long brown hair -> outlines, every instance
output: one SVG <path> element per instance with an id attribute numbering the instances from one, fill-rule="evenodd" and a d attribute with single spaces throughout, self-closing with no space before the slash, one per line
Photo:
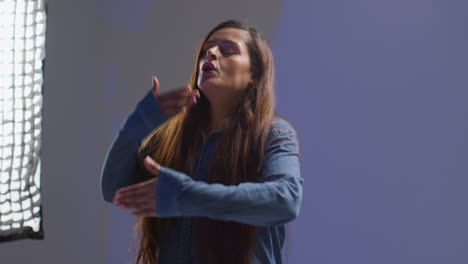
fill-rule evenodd
<path id="1" fill-rule="evenodd" d="M 256 182 L 261 181 L 261 168 L 275 106 L 274 89 L 274 65 L 272 53 L 266 41 L 254 28 L 247 26 L 236 20 L 228 20 L 219 24 L 210 31 L 203 41 L 202 45 L 217 31 L 224 28 L 235 28 L 245 30 L 249 32 L 250 37 L 246 44 L 250 58 L 250 67 L 252 75 L 252 82 L 245 91 L 239 103 L 227 118 L 228 121 L 218 144 L 205 181 L 209 183 L 221 183 L 227 185 L 237 185 L 243 182 Z M 192 175 L 194 167 L 196 151 L 202 131 L 208 127 L 210 112 L 208 99 L 200 92 L 201 96 L 197 103 L 185 111 L 169 120 L 156 129 L 143 141 L 138 153 L 138 158 L 141 168 L 144 157 L 148 155 L 162 165 Z M 222 263 L 227 264 L 250 264 L 249 255 L 255 245 L 256 237 L 256 226 L 229 221 L 213 220 L 205 217 L 195 218 L 195 230 L 203 230 L 203 234 L 198 232 L 197 251 L 201 263 L 208 264 Z M 151 264 L 158 264 L 159 246 L 171 229 L 174 218 L 141 217 L 136 226 L 136 234 L 140 239 L 140 243 L 136 263 Z M 197 85 L 197 77 L 199 73 L 198 63 L 203 55 L 200 47 L 190 82 L 191 89 L 200 89 Z M 142 172 L 144 180 L 153 176 Z"/>

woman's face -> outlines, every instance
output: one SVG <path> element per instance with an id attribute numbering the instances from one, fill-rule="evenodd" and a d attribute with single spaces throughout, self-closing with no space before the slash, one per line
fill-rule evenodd
<path id="1" fill-rule="evenodd" d="M 226 102 L 231 101 L 239 96 L 248 85 L 251 80 L 250 59 L 246 43 L 250 37 L 248 32 L 244 30 L 235 28 L 227 28 L 216 31 L 203 45 L 200 60 L 198 64 L 199 72 L 197 83 L 199 88 L 209 100 L 211 102 L 219 101 L 220 102 Z"/>

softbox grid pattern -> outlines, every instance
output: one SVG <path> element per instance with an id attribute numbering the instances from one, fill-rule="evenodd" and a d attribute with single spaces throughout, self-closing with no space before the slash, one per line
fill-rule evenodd
<path id="1" fill-rule="evenodd" d="M 42 211 L 40 187 L 40 166 L 42 107 L 43 63 L 45 56 L 45 32 L 46 22 L 45 1 L 37 0 L 0 1 L 0 134 L 0 242 L 26 238 L 43 239 L 42 220 Z"/>

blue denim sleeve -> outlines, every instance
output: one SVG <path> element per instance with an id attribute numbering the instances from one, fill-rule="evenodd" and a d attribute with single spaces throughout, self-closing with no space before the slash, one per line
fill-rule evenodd
<path id="1" fill-rule="evenodd" d="M 137 178 L 135 174 L 137 167 L 137 152 L 142 140 L 152 131 L 163 123 L 168 119 L 159 105 L 151 89 L 145 95 L 137 104 L 133 112 L 128 116 L 113 142 L 111 147 L 106 156 L 104 164 L 102 169 L 100 181 L 102 194 L 105 201 L 111 202 L 117 190 L 122 187 L 137 183 Z"/>
<path id="2" fill-rule="evenodd" d="M 256 183 L 246 182 L 233 187 L 220 184 L 210 184 L 200 181 L 196 181 L 185 174 L 163 166 L 159 173 L 156 193 L 157 207 L 157 215 L 161 217 L 189 216 L 198 217 L 206 217 L 219 220 L 232 221 L 259 226 L 268 226 L 284 224 L 292 220 L 298 215 L 302 198 L 302 189 L 303 179 L 300 174 L 299 149 L 296 134 L 292 128 L 272 129 L 272 131 L 264 162 L 263 172 L 264 182 Z"/>

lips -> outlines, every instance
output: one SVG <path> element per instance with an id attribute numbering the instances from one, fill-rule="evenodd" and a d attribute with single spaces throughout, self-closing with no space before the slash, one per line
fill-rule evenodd
<path id="1" fill-rule="evenodd" d="M 207 62 L 203 64 L 202 69 L 203 72 L 213 71 L 217 71 L 217 69 L 215 65 L 211 62 Z"/>
<path id="2" fill-rule="evenodd" d="M 218 74 L 218 70 L 214 63 L 210 62 L 206 62 L 202 65 L 201 72 L 201 77 L 203 80 L 214 77 L 215 76 Z"/>

